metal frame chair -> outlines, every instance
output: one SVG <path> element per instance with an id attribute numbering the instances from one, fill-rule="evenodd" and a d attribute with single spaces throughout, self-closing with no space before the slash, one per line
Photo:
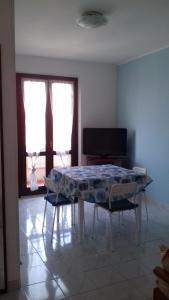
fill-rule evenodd
<path id="1" fill-rule="evenodd" d="M 54 226 L 56 214 L 56 207 L 57 209 L 57 223 L 59 223 L 60 206 L 61 207 L 63 208 L 64 205 L 72 204 L 71 210 L 72 216 L 72 224 L 75 224 L 75 203 L 79 202 L 78 201 L 78 198 L 72 199 L 66 197 L 62 194 L 60 192 L 60 184 L 56 185 L 51 178 L 45 177 L 44 178 L 45 184 L 44 184 L 47 189 L 47 193 L 44 197 L 45 202 L 45 206 L 43 220 L 42 227 L 42 231 L 43 233 L 45 219 L 47 206 L 47 203 L 50 203 L 54 208 L 53 218 L 52 225 L 52 231 L 51 242 L 53 238 L 53 236 Z"/>
<path id="2" fill-rule="evenodd" d="M 138 233 L 139 235 L 138 228 L 138 222 L 137 213 L 136 208 L 137 210 L 138 205 L 135 200 L 137 189 L 137 183 L 135 182 L 131 182 L 129 183 L 125 183 L 113 184 L 110 189 L 109 198 L 106 203 L 104 202 L 96 203 L 94 207 L 93 224 L 93 235 L 91 236 L 94 236 L 95 223 L 96 209 L 98 207 L 102 208 L 108 212 L 109 214 L 110 222 L 110 226 L 112 241 L 112 250 L 114 250 L 114 242 L 112 228 L 112 213 L 117 212 L 122 212 L 128 210 L 134 210 L 135 214 L 136 225 L 137 233 L 137 241 L 139 244 L 139 238 Z M 132 201 L 129 200 L 132 199 Z"/>

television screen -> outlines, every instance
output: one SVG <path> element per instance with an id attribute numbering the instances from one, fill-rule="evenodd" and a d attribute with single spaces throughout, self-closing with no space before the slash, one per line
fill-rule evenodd
<path id="1" fill-rule="evenodd" d="M 83 154 L 89 155 L 112 156 L 126 156 L 127 152 L 127 129 L 125 128 L 84 128 L 83 131 Z"/>

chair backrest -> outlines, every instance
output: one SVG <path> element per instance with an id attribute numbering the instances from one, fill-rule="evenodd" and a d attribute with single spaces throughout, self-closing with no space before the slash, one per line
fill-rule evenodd
<path id="1" fill-rule="evenodd" d="M 120 200 L 126 197 L 128 198 L 132 198 L 133 196 L 133 201 L 135 201 L 135 197 L 137 189 L 137 183 L 135 182 L 130 182 L 128 183 L 124 183 L 114 184 L 111 186 L 109 200 L 109 208 L 111 208 L 111 203 L 114 201 Z"/>
<path id="2" fill-rule="evenodd" d="M 142 174 L 147 175 L 147 169 L 142 167 L 136 166 L 135 165 L 132 169 L 133 171 L 139 174 Z"/>
<path id="3" fill-rule="evenodd" d="M 57 194 L 59 193 L 59 192 L 53 180 L 50 178 L 44 176 L 44 184 L 47 189 L 47 192 L 51 191 Z"/>

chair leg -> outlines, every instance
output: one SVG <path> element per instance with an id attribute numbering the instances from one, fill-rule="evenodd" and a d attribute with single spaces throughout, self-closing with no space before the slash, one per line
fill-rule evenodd
<path id="1" fill-rule="evenodd" d="M 60 206 L 58 206 L 57 209 L 57 223 L 59 224 L 60 208 Z M 63 217 L 63 205 L 62 207 L 62 219 Z M 55 214 L 56 212 L 56 206 L 55 208 Z"/>
<path id="2" fill-rule="evenodd" d="M 99 212 L 98 208 L 100 207 L 96 206 L 97 219 L 98 221 L 99 219 Z"/>
<path id="3" fill-rule="evenodd" d="M 73 227 L 74 223 L 74 217 L 73 214 L 74 216 L 74 212 L 73 209 L 74 211 L 73 205 L 74 205 L 72 201 L 71 206 L 71 223 Z"/>
<path id="4" fill-rule="evenodd" d="M 92 232 L 92 238 L 94 238 L 95 224 L 95 219 L 97 207 L 95 203 L 94 205 L 93 221 Z"/>
<path id="5" fill-rule="evenodd" d="M 75 227 L 75 221 L 76 213 L 76 209 L 75 205 L 77 204 L 73 203 L 73 212 L 72 219 L 72 223 Z"/>
<path id="6" fill-rule="evenodd" d="M 83 232 L 85 235 L 85 202 L 84 204 L 84 210 L 83 223 Z"/>
<path id="7" fill-rule="evenodd" d="M 63 220 L 64 210 L 64 206 L 60 206 L 62 207 L 62 218 Z"/>
<path id="8" fill-rule="evenodd" d="M 54 225 L 55 221 L 56 211 L 56 205 L 54 209 L 53 221 L 52 226 L 52 230 L 51 241 L 52 243 L 53 237 Z M 58 206 L 58 208 L 59 208 L 59 207 Z"/>
<path id="9" fill-rule="evenodd" d="M 124 219 L 124 211 L 122 211 L 121 214 L 121 224 L 124 225 L 124 221 L 123 223 Z"/>
<path id="10" fill-rule="evenodd" d="M 145 192 L 144 193 L 144 200 L 146 212 L 147 221 L 148 223 L 148 211 L 147 202 L 147 198 Z"/>
<path id="11" fill-rule="evenodd" d="M 42 230 L 42 234 L 43 232 L 44 225 L 46 212 L 47 204 L 47 200 L 45 203 L 44 215 L 43 217 Z"/>
<path id="12" fill-rule="evenodd" d="M 111 240 L 111 250 L 114 251 L 115 250 L 114 243 L 114 239 L 113 232 L 112 227 L 113 229 L 112 218 L 112 214 L 113 213 L 109 212 L 110 226 Z"/>
<path id="13" fill-rule="evenodd" d="M 137 209 L 138 208 L 134 209 L 135 216 L 136 228 L 136 236 L 137 244 L 139 247 L 140 243 L 140 234 L 138 222 L 138 214 Z"/>
<path id="14" fill-rule="evenodd" d="M 75 225 L 75 204 L 73 201 L 71 204 L 71 222 L 72 226 Z"/>
<path id="15" fill-rule="evenodd" d="M 118 214 L 119 225 L 119 229 L 120 229 L 121 223 L 121 211 L 119 211 Z"/>

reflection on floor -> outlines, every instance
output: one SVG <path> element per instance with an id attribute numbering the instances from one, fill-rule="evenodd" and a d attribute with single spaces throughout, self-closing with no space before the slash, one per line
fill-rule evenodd
<path id="1" fill-rule="evenodd" d="M 111 252 L 109 240 L 109 220 L 106 216 L 105 212 L 99 210 L 99 218 L 96 224 L 96 234 L 94 239 L 91 239 L 92 217 L 93 209 L 92 204 L 85 203 L 85 238 L 81 246 L 79 245 L 77 237 L 77 225 L 72 228 L 71 221 L 71 213 L 70 206 L 65 207 L 60 216 L 60 221 L 59 225 L 55 224 L 55 229 L 53 241 L 51 244 L 52 207 L 48 208 L 44 234 L 43 236 L 41 231 L 44 207 L 43 197 L 20 199 L 20 252 L 22 264 L 21 267 L 21 276 L 22 288 L 20 293 L 10 294 L 2 297 L 3 300 L 16 299 L 32 300 L 53 299 L 86 300 L 147 300 L 152 299 L 152 294 L 155 280 L 152 271 L 153 267 L 160 263 L 159 252 L 158 246 L 162 243 L 169 244 L 169 225 L 168 212 L 161 210 L 155 206 L 149 205 L 149 222 L 147 223 L 143 208 L 143 219 L 142 226 L 141 245 L 137 248 L 135 240 L 135 229 L 134 216 L 130 213 L 125 213 L 123 219 L 123 223 L 119 229 L 118 216 L 113 216 L 113 224 L 116 240 L 116 248 L 115 252 Z"/>

